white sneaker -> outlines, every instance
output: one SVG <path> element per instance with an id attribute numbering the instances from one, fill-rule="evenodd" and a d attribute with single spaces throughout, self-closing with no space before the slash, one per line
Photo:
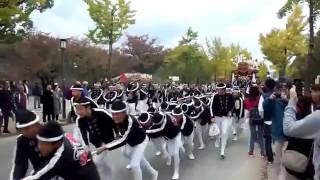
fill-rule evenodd
<path id="1" fill-rule="evenodd" d="M 167 167 L 168 166 L 171 166 L 172 159 L 173 158 L 169 157 L 166 162 Z"/>
<path id="2" fill-rule="evenodd" d="M 203 144 L 199 146 L 198 149 L 201 150 L 205 149 L 206 146 Z"/>
<path id="3" fill-rule="evenodd" d="M 178 180 L 179 178 L 179 173 L 177 173 L 175 172 L 171 179 L 174 180 Z"/>
<path id="4" fill-rule="evenodd" d="M 158 171 L 155 171 L 152 175 L 151 180 L 157 180 L 158 178 Z"/>
<path id="5" fill-rule="evenodd" d="M 194 160 L 195 158 L 194 154 L 189 154 L 188 157 L 190 160 Z"/>
<path id="6" fill-rule="evenodd" d="M 236 135 L 235 135 L 232 140 L 233 141 L 237 141 L 238 140 L 238 136 Z"/>
<path id="7" fill-rule="evenodd" d="M 131 169 L 131 165 L 129 163 L 126 167 L 126 169 L 130 170 Z"/>
<path id="8" fill-rule="evenodd" d="M 156 153 L 156 156 L 160 156 L 161 154 L 160 150 L 159 152 L 158 150 Z"/>

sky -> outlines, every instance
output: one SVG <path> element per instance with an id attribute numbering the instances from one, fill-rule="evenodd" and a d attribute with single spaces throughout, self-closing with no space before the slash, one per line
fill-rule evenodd
<path id="1" fill-rule="evenodd" d="M 259 34 L 268 32 L 273 28 L 285 28 L 285 19 L 278 19 L 276 12 L 285 4 L 286 0 L 131 0 L 131 5 L 132 9 L 137 11 L 135 17 L 136 23 L 130 26 L 125 33 L 132 35 L 139 35 L 148 34 L 150 37 L 158 39 L 159 43 L 169 48 L 174 47 L 185 33 L 189 26 L 199 33 L 199 42 L 205 45 L 205 39 L 208 38 L 220 37 L 224 43 L 228 44 L 233 43 L 238 43 L 241 47 L 246 48 L 252 53 L 253 57 L 262 60 L 263 56 L 258 43 Z M 75 37 L 84 37 L 88 30 L 94 27 L 94 23 L 91 19 L 88 13 L 86 4 L 81 0 L 55 0 L 55 4 L 53 8 L 42 13 L 34 12 L 31 17 L 34 22 L 36 30 L 49 33 L 53 36 L 62 38 Z"/>

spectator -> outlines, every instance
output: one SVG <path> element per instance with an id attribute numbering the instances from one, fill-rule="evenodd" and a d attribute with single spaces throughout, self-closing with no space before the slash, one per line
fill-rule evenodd
<path id="1" fill-rule="evenodd" d="M 265 155 L 265 149 L 263 139 L 263 121 L 260 115 L 261 120 L 260 121 L 260 122 L 257 121 L 253 122 L 253 120 L 249 120 L 250 132 L 250 142 L 248 155 L 252 157 L 254 156 L 254 145 L 256 141 L 260 146 L 261 152 L 261 156 L 264 157 Z M 249 96 L 244 102 L 244 107 L 250 112 L 254 110 L 254 108 L 257 108 L 259 104 L 260 96 L 260 92 L 258 86 L 251 86 L 249 90 Z M 250 119 L 250 115 L 249 118 Z"/>
<path id="2" fill-rule="evenodd" d="M 41 96 L 42 92 L 41 93 L 41 88 L 38 83 L 35 83 L 35 85 L 32 90 L 32 94 L 34 97 L 34 109 L 41 108 L 40 103 L 41 105 L 40 100 Z"/>
<path id="3" fill-rule="evenodd" d="M 270 112 L 270 118 L 272 122 L 271 130 L 271 134 L 273 139 L 275 142 L 275 147 L 274 145 L 275 151 L 275 162 L 277 163 L 281 163 L 283 149 L 286 141 L 286 137 L 284 136 L 283 129 L 283 119 L 285 107 L 287 106 L 288 101 L 286 95 L 289 92 L 286 92 L 286 88 L 283 88 L 279 85 L 277 85 L 273 94 L 270 95 L 269 98 L 265 98 L 264 103 L 264 108 L 269 114 Z"/>
<path id="4" fill-rule="evenodd" d="M 43 122 L 45 123 L 47 120 L 50 121 L 54 119 L 54 111 L 53 94 L 51 85 L 47 85 L 46 89 L 43 94 L 42 98 L 43 110 Z"/>
<path id="5" fill-rule="evenodd" d="M 264 135 L 265 151 L 267 158 L 268 163 L 271 164 L 273 163 L 274 157 L 273 159 L 272 142 L 271 131 L 272 121 L 270 109 L 266 109 L 264 104 L 264 100 L 268 98 L 273 94 L 276 83 L 273 79 L 270 78 L 265 81 L 264 86 L 263 92 L 262 96 L 260 96 L 259 104 L 258 109 L 259 107 L 260 116 L 263 118 L 264 122 L 263 127 Z"/>
<path id="6" fill-rule="evenodd" d="M 303 155 L 309 158 L 309 160 L 308 164 L 309 164 L 304 172 L 297 172 L 291 168 L 285 166 L 286 170 L 285 180 L 303 180 L 312 179 L 314 175 L 314 169 L 312 163 L 312 149 L 313 139 L 303 139 L 299 138 L 289 137 L 288 141 L 288 145 L 286 149 L 286 150 L 290 151 L 294 151 Z M 306 96 L 302 96 L 298 98 L 296 116 L 297 120 L 300 120 L 304 118 L 308 115 L 311 114 L 311 106 L 312 102 L 311 98 L 305 97 Z"/>
<path id="7" fill-rule="evenodd" d="M 21 110 L 26 110 L 27 108 L 28 101 L 27 96 L 28 95 L 24 92 L 24 88 L 23 85 L 19 85 L 18 87 L 18 91 L 15 93 L 14 97 L 15 109 L 16 111 Z"/>
<path id="8" fill-rule="evenodd" d="M 9 90 L 9 86 L 4 84 L 2 81 L 0 84 L 0 108 L 1 112 L 0 123 L 0 134 L 1 132 L 1 127 L 4 120 L 3 133 L 10 133 L 9 129 L 8 131 L 8 126 L 10 114 L 11 114 L 14 108 L 14 105 L 12 99 L 12 95 L 10 91 Z"/>
<path id="9" fill-rule="evenodd" d="M 88 96 L 89 95 L 88 90 L 88 82 L 87 81 L 83 81 L 82 86 L 83 89 L 82 94 L 84 96 Z"/>
<path id="10" fill-rule="evenodd" d="M 24 93 L 28 96 L 27 97 L 29 101 L 30 92 L 29 94 L 29 82 L 27 80 L 23 80 L 22 83 L 24 89 Z"/>
<path id="11" fill-rule="evenodd" d="M 313 105 L 315 109 L 314 112 L 298 121 L 296 117 L 296 111 L 298 99 L 297 94 L 295 90 L 295 87 L 291 88 L 290 93 L 290 98 L 289 103 L 285 110 L 283 126 L 284 131 L 285 135 L 292 137 L 308 139 L 314 139 L 314 147 L 313 162 L 315 173 L 314 180 L 319 180 L 320 178 L 320 121 L 320 85 L 314 85 L 311 89 L 311 93 L 312 97 Z"/>
<path id="12" fill-rule="evenodd" d="M 59 119 L 59 115 L 61 112 L 61 104 L 60 97 L 62 97 L 62 93 L 57 83 L 55 83 L 53 87 L 53 98 L 54 114 L 54 120 L 58 121 L 57 120 Z"/>

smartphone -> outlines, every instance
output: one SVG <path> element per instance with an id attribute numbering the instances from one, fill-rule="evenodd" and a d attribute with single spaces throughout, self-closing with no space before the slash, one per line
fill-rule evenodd
<path id="1" fill-rule="evenodd" d="M 300 79 L 294 79 L 293 85 L 294 84 L 296 88 L 296 92 L 298 96 L 303 96 L 304 92 L 303 94 L 304 81 Z"/>

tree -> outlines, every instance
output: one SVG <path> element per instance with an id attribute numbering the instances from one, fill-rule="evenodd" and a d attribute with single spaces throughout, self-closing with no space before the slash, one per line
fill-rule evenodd
<path id="1" fill-rule="evenodd" d="M 303 32 L 307 23 L 304 21 L 304 17 L 302 14 L 302 9 L 300 5 L 296 5 L 293 10 L 291 15 L 288 17 L 286 29 L 285 30 L 279 29 L 272 29 L 270 33 L 266 34 L 267 35 L 260 34 L 259 42 L 263 53 L 266 59 L 273 63 L 279 73 L 281 79 L 283 79 L 285 76 L 286 69 L 292 60 L 298 56 L 304 56 L 307 52 L 307 42 Z"/>
<path id="2" fill-rule="evenodd" d="M 222 42 L 221 38 L 216 38 L 209 40 L 208 38 L 206 41 L 207 51 L 209 58 L 209 65 L 211 69 L 211 72 L 214 77 L 214 79 L 216 82 L 218 77 L 222 77 L 225 79 L 230 79 L 232 71 L 235 69 L 238 57 L 242 57 L 242 60 L 247 60 L 251 59 L 251 55 L 247 50 L 240 47 L 240 45 L 230 44 L 232 45 L 224 45 Z"/>
<path id="3" fill-rule="evenodd" d="M 181 81 L 187 83 L 195 83 L 206 82 L 210 77 L 208 71 L 208 58 L 204 51 L 203 52 L 200 46 L 196 41 L 197 37 L 197 32 L 194 32 L 190 27 L 185 36 L 183 36 L 178 46 L 170 51 L 166 57 L 164 62 L 158 73 L 164 78 L 168 78 L 168 76 L 179 76 Z"/>
<path id="4" fill-rule="evenodd" d="M 138 61 L 137 71 L 144 73 L 146 73 L 153 74 L 159 67 L 164 60 L 167 51 L 163 49 L 165 48 L 157 43 L 157 39 L 153 38 L 151 39 L 148 35 L 144 35 L 138 36 L 127 35 L 127 40 L 123 45 L 121 51 L 129 55 L 133 58 Z"/>
<path id="5" fill-rule="evenodd" d="M 42 12 L 49 8 L 53 7 L 54 1 L 52 0 L 7 0 L 0 2 L 0 43 L 13 43 L 23 39 L 23 37 L 27 36 L 30 31 L 33 27 L 32 19 L 31 21 L 30 16 L 35 10 Z"/>
<path id="6" fill-rule="evenodd" d="M 318 0 L 287 0 L 286 4 L 279 10 L 278 15 L 281 19 L 282 18 L 289 12 L 293 11 L 296 4 L 303 3 L 308 3 L 309 11 L 309 16 L 308 20 L 309 24 L 309 38 L 308 53 L 306 65 L 304 70 L 307 72 L 312 67 L 313 59 L 314 61 L 313 53 L 315 49 L 315 38 L 314 31 L 315 23 L 317 19 L 320 15 L 320 1 Z M 306 89 L 309 89 L 310 83 L 311 85 L 312 76 L 308 75 L 304 77 L 306 82 L 305 85 L 306 85 Z"/>
<path id="7" fill-rule="evenodd" d="M 96 26 L 94 29 L 90 30 L 88 36 L 94 43 L 103 45 L 108 44 L 109 48 L 109 52 L 107 70 L 110 79 L 111 73 L 111 63 L 113 48 L 113 44 L 119 40 L 122 35 L 124 30 L 128 28 L 130 25 L 135 23 L 134 16 L 136 11 L 131 10 L 130 6 L 130 2 L 126 2 L 126 0 L 118 0 L 114 4 L 112 0 L 84 0 L 87 4 L 89 8 L 89 13 Z"/>
<path id="8" fill-rule="evenodd" d="M 259 70 L 258 75 L 259 79 L 261 82 L 266 80 L 267 77 L 269 72 L 267 65 L 263 62 L 261 62 L 259 66 Z"/>

